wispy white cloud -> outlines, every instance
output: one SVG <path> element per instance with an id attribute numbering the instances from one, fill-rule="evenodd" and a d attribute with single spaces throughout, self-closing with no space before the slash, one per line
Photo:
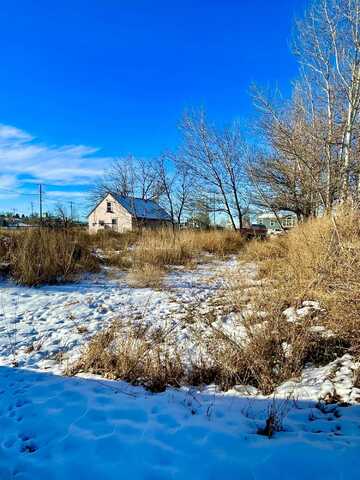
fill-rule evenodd
<path id="1" fill-rule="evenodd" d="M 111 159 L 100 156 L 100 149 L 83 145 L 65 145 L 61 146 L 47 145 L 40 142 L 27 132 L 12 126 L 0 124 L 0 162 L 1 166 L 0 185 L 8 184 L 40 182 L 56 185 L 68 186 L 90 184 L 100 175 Z"/>
<path id="2" fill-rule="evenodd" d="M 81 191 L 72 191 L 61 190 L 57 191 L 47 191 L 46 193 L 46 197 L 51 197 L 55 199 L 58 198 L 64 199 L 69 198 L 73 199 L 76 198 L 83 198 L 86 193 L 87 192 Z"/>
<path id="3" fill-rule="evenodd" d="M 0 176 L 0 188 L 3 189 L 13 189 L 17 187 L 18 185 L 18 181 L 16 177 L 16 176 L 9 174 L 3 174 L 1 175 Z"/>
<path id="4" fill-rule="evenodd" d="M 26 141 L 30 141 L 34 138 L 26 132 L 15 127 L 7 125 L 1 124 L 0 125 L 0 139 L 11 140 Z"/>

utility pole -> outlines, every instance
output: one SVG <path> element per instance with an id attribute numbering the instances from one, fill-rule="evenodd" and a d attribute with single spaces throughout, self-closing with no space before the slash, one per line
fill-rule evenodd
<path id="1" fill-rule="evenodd" d="M 70 201 L 70 219 L 73 220 L 73 201 Z"/>
<path id="2" fill-rule="evenodd" d="M 42 184 L 39 184 L 39 209 L 40 223 L 42 223 L 43 211 L 43 207 L 42 203 L 43 201 L 43 197 Z"/>
<path id="3" fill-rule="evenodd" d="M 34 205 L 32 201 L 31 202 L 31 217 L 35 216 L 34 215 Z"/>

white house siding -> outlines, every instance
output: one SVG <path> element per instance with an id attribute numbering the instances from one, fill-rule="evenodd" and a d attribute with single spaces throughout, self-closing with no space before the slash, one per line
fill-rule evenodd
<path id="1" fill-rule="evenodd" d="M 95 233 L 100 230 L 109 229 L 120 232 L 132 231 L 132 217 L 130 213 L 125 210 L 109 193 L 97 206 L 91 213 L 88 218 L 89 232 L 91 233 Z M 112 206 L 112 211 L 110 214 L 107 210 L 107 202 L 111 202 Z M 113 220 L 116 220 L 116 225 L 112 224 Z M 100 224 L 104 221 L 104 225 Z"/>

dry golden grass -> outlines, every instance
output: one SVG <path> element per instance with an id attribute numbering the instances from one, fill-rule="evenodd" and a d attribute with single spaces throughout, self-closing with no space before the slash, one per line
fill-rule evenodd
<path id="1" fill-rule="evenodd" d="M 80 371 L 84 371 L 102 375 L 107 378 L 124 380 L 136 385 L 142 385 L 154 392 L 162 392 L 168 385 L 180 387 L 184 377 L 184 368 L 176 345 L 167 335 L 165 331 L 159 329 L 151 331 L 149 325 L 139 324 L 138 329 L 134 326 L 124 325 L 120 322 L 115 322 L 107 329 L 94 336 L 78 362 L 69 369 L 67 373 L 73 375 Z"/>
<path id="2" fill-rule="evenodd" d="M 184 242 L 184 236 L 176 232 L 175 234 L 168 229 L 162 230 L 144 231 L 136 243 L 132 255 L 133 263 L 136 269 L 141 265 L 155 265 L 159 267 L 174 265 L 181 265 L 190 260 L 193 254 L 192 246 L 188 242 Z"/>
<path id="3" fill-rule="evenodd" d="M 360 218 L 358 213 L 352 210 L 338 212 L 336 217 L 326 217 L 312 220 L 295 228 L 285 236 L 273 239 L 268 242 L 255 242 L 249 243 L 244 253 L 244 258 L 257 261 L 267 272 L 271 272 L 269 279 L 275 288 L 268 289 L 268 293 L 276 298 L 271 301 L 285 304 L 298 304 L 304 300 L 318 300 L 326 310 L 328 319 L 332 318 L 338 324 L 356 322 L 360 312 L 360 305 L 359 301 L 360 287 L 358 276 L 360 265 Z"/>
<path id="4" fill-rule="evenodd" d="M 138 268 L 134 268 L 127 274 L 127 280 L 128 284 L 132 287 L 139 288 L 160 288 L 162 285 L 162 281 L 164 276 L 166 272 L 164 269 L 152 264 L 144 264 L 137 267 Z"/>
<path id="5" fill-rule="evenodd" d="M 99 231 L 95 234 L 90 234 L 86 231 L 79 232 L 79 236 L 88 244 L 95 248 L 99 248 L 106 252 L 127 251 L 131 245 L 135 243 L 139 236 L 141 232 L 134 232 L 118 233 L 112 230 L 102 230 L 104 231 Z"/>
<path id="6" fill-rule="evenodd" d="M 203 253 L 209 253 L 223 257 L 230 254 L 239 252 L 243 246 L 245 242 L 244 238 L 237 232 L 211 230 L 207 231 L 183 230 L 173 232 L 168 229 L 159 230 L 144 231 L 134 246 L 133 259 L 135 265 L 144 264 L 149 264 L 161 266 L 178 265 L 182 265 L 186 264 Z"/>
<path id="7" fill-rule="evenodd" d="M 249 340 L 242 349 L 242 354 L 251 362 L 246 362 L 253 378 L 252 383 L 260 387 L 263 391 L 268 392 L 283 381 L 299 374 L 307 362 L 322 365 L 349 351 L 355 354 L 360 354 L 360 341 L 358 333 L 360 326 L 360 283 L 358 277 L 360 266 L 360 219 L 358 213 L 350 209 L 346 211 L 340 211 L 336 217 L 326 217 L 312 220 L 299 226 L 284 236 L 274 238 L 266 242 L 250 242 L 241 258 L 257 262 L 264 284 L 253 290 L 251 301 L 255 311 L 264 311 L 266 315 L 262 326 L 255 328 L 261 322 L 256 315 L 245 322 Z M 314 316 L 295 323 L 289 323 L 282 312 L 289 306 L 299 307 L 304 300 L 314 300 L 319 302 L 323 310 Z M 311 331 L 313 325 L 320 325 L 333 333 L 330 337 Z M 239 302 L 238 292 L 234 292 L 234 302 Z"/>
<path id="8" fill-rule="evenodd" d="M 231 230 L 221 230 L 193 231 L 190 230 L 181 232 L 184 242 L 189 244 L 197 252 L 206 252 L 220 257 L 224 257 L 231 254 L 239 253 L 245 244 L 246 240 L 239 232 L 235 232 Z"/>
<path id="9" fill-rule="evenodd" d="M 18 283 L 30 286 L 34 286 L 46 283 L 50 284 L 63 282 L 73 280 L 79 274 L 85 272 L 94 272 L 99 270 L 99 264 L 97 258 L 94 256 L 86 243 L 80 241 L 76 234 L 72 231 L 60 230 L 41 229 L 36 228 L 17 233 L 7 237 L 7 242 L 8 248 L 5 256 L 9 264 L 9 271 L 11 275 Z"/>
<path id="10" fill-rule="evenodd" d="M 7 232 L 0 239 L 0 270 L 2 274 L 9 274 L 19 283 L 29 285 L 39 285 L 45 283 L 54 283 L 71 280 L 76 274 L 85 271 L 96 271 L 100 262 L 131 271 L 130 278 L 134 285 L 147 286 L 158 286 L 165 271 L 170 265 L 185 265 L 190 268 L 199 261 L 199 255 L 206 253 L 222 256 L 239 252 L 245 241 L 237 232 L 222 231 L 179 231 L 173 232 L 169 229 L 157 230 L 145 230 L 141 232 L 131 232 L 122 234 L 111 231 L 106 231 L 91 235 L 85 231 L 72 229 L 56 230 L 45 228 L 36 228 L 29 230 Z M 90 252 L 98 250 L 97 258 Z"/>

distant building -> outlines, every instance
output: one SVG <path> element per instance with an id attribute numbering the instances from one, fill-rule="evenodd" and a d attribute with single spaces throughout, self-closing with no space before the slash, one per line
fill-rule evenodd
<path id="1" fill-rule="evenodd" d="M 32 226 L 24 222 L 22 218 L 18 217 L 17 217 L 0 216 L 0 228 L 9 229 L 22 229 L 31 227 Z"/>
<path id="2" fill-rule="evenodd" d="M 127 197 L 111 193 L 109 193 L 98 203 L 88 216 L 88 225 L 90 233 L 95 233 L 100 230 L 109 229 L 118 232 L 123 232 L 132 231 L 141 228 L 158 228 L 164 226 L 171 225 L 171 218 L 167 212 L 154 201 L 131 197 Z"/>
<path id="3" fill-rule="evenodd" d="M 294 227 L 297 223 L 297 219 L 295 215 L 291 213 L 283 213 L 285 212 L 280 213 L 276 216 L 273 212 L 265 212 L 257 215 L 257 223 L 263 225 L 267 227 L 269 233 L 275 233 L 281 231 L 290 229 Z"/>

